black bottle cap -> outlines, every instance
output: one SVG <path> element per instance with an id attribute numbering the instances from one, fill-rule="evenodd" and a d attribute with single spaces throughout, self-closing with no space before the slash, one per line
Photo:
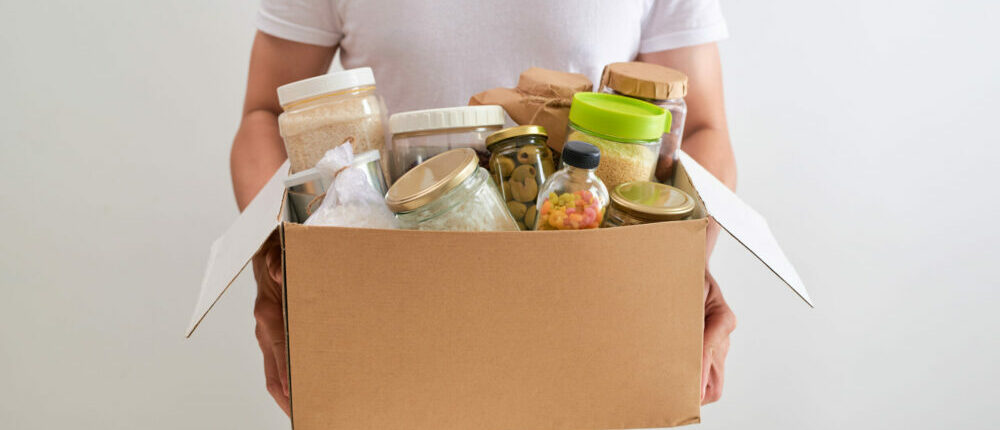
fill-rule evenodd
<path id="1" fill-rule="evenodd" d="M 561 156 L 564 163 L 574 167 L 586 169 L 594 169 L 598 167 L 600 160 L 600 151 L 595 145 L 580 141 L 569 141 L 564 146 Z"/>

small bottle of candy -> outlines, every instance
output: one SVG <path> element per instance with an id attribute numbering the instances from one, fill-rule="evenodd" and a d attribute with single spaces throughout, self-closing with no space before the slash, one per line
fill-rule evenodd
<path id="1" fill-rule="evenodd" d="M 536 205 L 538 209 L 538 218 L 535 224 L 536 230 L 570 230 L 599 228 L 602 223 L 609 200 L 607 188 L 595 174 L 600 161 L 600 150 L 593 145 L 579 141 L 570 141 L 565 144 L 562 153 L 562 168 L 546 180 L 539 193 Z"/>

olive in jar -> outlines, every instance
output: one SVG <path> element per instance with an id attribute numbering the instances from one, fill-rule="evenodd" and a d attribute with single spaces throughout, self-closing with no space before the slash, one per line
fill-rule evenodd
<path id="1" fill-rule="evenodd" d="M 543 126 L 527 125 L 509 128 L 495 132 L 486 138 L 486 147 L 491 153 L 488 165 L 492 178 L 500 189 L 509 210 L 522 230 L 533 228 L 537 211 L 534 205 L 543 182 L 555 171 L 555 164 L 551 150 L 546 145 L 547 134 Z"/>

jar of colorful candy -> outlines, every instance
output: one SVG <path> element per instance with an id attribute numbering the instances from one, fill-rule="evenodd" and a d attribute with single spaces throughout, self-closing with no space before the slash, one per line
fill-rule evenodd
<path id="1" fill-rule="evenodd" d="M 547 180 L 540 191 L 536 206 L 538 210 L 538 218 L 535 224 L 536 230 L 571 230 L 600 228 L 609 202 L 608 192 L 603 182 L 595 175 L 595 171 L 600 163 L 601 153 L 598 148 L 588 143 L 577 141 L 568 141 L 563 149 L 562 156 L 563 167 Z"/>

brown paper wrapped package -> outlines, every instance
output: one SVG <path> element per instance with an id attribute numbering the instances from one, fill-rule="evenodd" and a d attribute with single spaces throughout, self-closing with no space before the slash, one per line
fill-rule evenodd
<path id="1" fill-rule="evenodd" d="M 479 93 L 470 98 L 469 105 L 501 105 L 514 122 L 520 125 L 542 125 L 548 133 L 548 146 L 559 153 L 565 141 L 569 110 L 574 93 L 593 90 L 593 84 L 587 77 L 581 74 L 562 72 L 538 68 L 530 68 L 522 73 L 516 88 L 496 88 Z"/>

